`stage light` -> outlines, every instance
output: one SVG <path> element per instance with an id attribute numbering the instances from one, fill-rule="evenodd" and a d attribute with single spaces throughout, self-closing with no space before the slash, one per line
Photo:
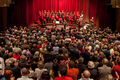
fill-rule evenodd
<path id="1" fill-rule="evenodd" d="M 9 7 L 9 6 L 12 2 L 12 0 L 0 0 L 0 7 Z"/>
<path id="2" fill-rule="evenodd" d="M 120 8 L 120 0 L 111 0 L 112 7 L 115 8 Z"/>

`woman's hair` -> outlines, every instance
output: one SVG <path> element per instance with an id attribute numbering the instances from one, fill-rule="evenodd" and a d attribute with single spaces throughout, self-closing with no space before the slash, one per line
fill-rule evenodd
<path id="1" fill-rule="evenodd" d="M 117 61 L 118 65 L 120 65 L 120 56 Z"/>
<path id="2" fill-rule="evenodd" d="M 64 55 L 64 59 L 67 60 L 69 58 L 69 54 L 65 53 Z"/>
<path id="3" fill-rule="evenodd" d="M 61 66 L 59 69 L 61 76 L 66 76 L 67 72 L 67 67 L 65 66 Z"/>
<path id="4" fill-rule="evenodd" d="M 41 76 L 41 79 L 39 80 L 50 80 L 50 76 L 48 71 L 44 71 Z"/>
<path id="5" fill-rule="evenodd" d="M 21 55 L 20 59 L 21 61 L 25 61 L 26 60 L 26 56 L 25 55 Z"/>
<path id="6" fill-rule="evenodd" d="M 75 62 L 74 61 L 70 61 L 69 64 L 69 65 L 70 68 L 74 68 L 75 66 Z"/>
<path id="7" fill-rule="evenodd" d="M 11 76 L 12 78 L 13 72 L 10 70 L 5 70 L 4 76 L 6 80 L 10 80 Z"/>

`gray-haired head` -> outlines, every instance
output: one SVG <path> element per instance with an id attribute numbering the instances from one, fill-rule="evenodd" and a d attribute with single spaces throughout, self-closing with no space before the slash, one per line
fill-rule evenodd
<path id="1" fill-rule="evenodd" d="M 78 61 L 80 62 L 78 63 L 83 63 L 84 62 L 84 58 L 82 57 L 80 57 Z"/>
<path id="2" fill-rule="evenodd" d="M 27 76 L 29 74 L 29 70 L 25 69 L 27 68 L 22 68 L 21 71 L 21 75 L 23 76 Z"/>
<path id="3" fill-rule="evenodd" d="M 104 58 L 102 61 L 103 65 L 107 65 L 109 62 L 107 58 Z"/>

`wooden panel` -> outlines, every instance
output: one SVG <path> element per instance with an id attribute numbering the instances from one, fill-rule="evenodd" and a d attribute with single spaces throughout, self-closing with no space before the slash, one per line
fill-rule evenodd
<path id="1" fill-rule="evenodd" d="M 111 0 L 112 7 L 115 8 L 120 8 L 120 0 Z"/>
<path id="2" fill-rule="evenodd" d="M 7 7 L 11 4 L 12 0 L 0 0 L 0 7 Z"/>
<path id="3" fill-rule="evenodd" d="M 116 9 L 116 31 L 119 32 L 120 32 L 120 9 Z"/>

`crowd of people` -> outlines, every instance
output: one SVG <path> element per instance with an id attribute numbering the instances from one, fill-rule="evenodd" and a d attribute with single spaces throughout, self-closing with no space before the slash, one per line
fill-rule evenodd
<path id="1" fill-rule="evenodd" d="M 80 28 L 80 29 L 76 27 L 75 29 L 69 28 L 65 28 L 57 29 L 53 27 L 52 29 L 44 28 L 43 30 L 39 30 L 38 28 L 34 29 L 30 29 L 26 27 L 20 27 L 22 26 L 18 27 L 9 28 L 4 31 L 0 32 L 0 79 L 3 80 L 110 80 L 117 79 L 119 80 L 120 72 L 120 34 L 118 33 L 113 33 L 110 28 L 105 28 L 103 31 L 101 28 L 97 28 L 89 26 L 85 29 L 84 28 Z"/>

